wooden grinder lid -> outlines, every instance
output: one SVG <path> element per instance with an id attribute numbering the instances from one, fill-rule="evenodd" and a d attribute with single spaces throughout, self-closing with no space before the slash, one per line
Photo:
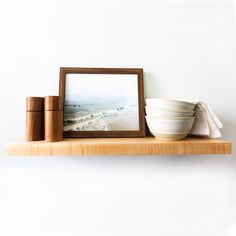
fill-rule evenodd
<path id="1" fill-rule="evenodd" d="M 45 110 L 48 111 L 62 111 L 63 109 L 62 98 L 59 96 L 46 96 L 45 99 Z"/>
<path id="2" fill-rule="evenodd" d="M 43 111 L 44 109 L 44 98 L 42 97 L 27 97 L 26 100 L 26 110 L 29 111 Z"/>

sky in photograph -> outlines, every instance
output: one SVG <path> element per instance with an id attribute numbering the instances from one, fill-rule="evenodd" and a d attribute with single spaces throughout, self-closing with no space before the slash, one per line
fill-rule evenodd
<path id="1" fill-rule="evenodd" d="M 117 96 L 134 98 L 138 99 L 138 92 L 137 75 L 133 74 L 67 74 L 66 79 L 66 99 L 72 99 L 83 96 L 95 97 L 106 96 Z"/>

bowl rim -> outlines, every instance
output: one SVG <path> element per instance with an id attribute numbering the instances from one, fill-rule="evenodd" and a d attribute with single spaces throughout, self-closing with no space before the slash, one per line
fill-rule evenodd
<path id="1" fill-rule="evenodd" d="M 189 117 L 176 117 L 170 116 L 172 117 L 166 116 L 145 116 L 146 119 L 150 119 L 163 120 L 194 120 L 195 118 L 195 116 Z"/>
<path id="2" fill-rule="evenodd" d="M 188 100 L 180 99 L 176 99 L 172 98 L 174 99 L 166 98 L 146 98 L 146 101 L 150 100 L 149 101 L 155 100 L 154 101 L 156 100 L 157 101 L 171 102 L 175 102 L 184 104 L 194 106 L 196 106 L 197 102 L 192 101 Z"/>
<path id="3" fill-rule="evenodd" d="M 178 113 L 176 114 L 180 113 L 178 114 L 185 113 L 194 114 L 195 112 L 195 110 L 190 110 L 192 111 L 188 110 L 172 110 L 174 109 L 170 110 L 166 109 L 153 106 L 147 105 L 145 105 L 145 109 L 152 109 L 159 110 L 163 112 L 174 113 Z"/>

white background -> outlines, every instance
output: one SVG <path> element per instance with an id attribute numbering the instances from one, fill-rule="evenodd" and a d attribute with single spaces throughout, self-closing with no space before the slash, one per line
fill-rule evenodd
<path id="1" fill-rule="evenodd" d="M 79 236 L 157 236 L 236 236 L 236 167 L 235 156 L 185 156 L 121 157 L 18 157 L 10 158 L 3 155 L 4 147 L 7 142 L 24 136 L 25 110 L 25 96 L 42 95 L 57 94 L 58 90 L 59 66 L 116 67 L 143 67 L 145 71 L 145 97 L 171 97 L 202 100 L 209 103 L 222 120 L 225 126 L 223 131 L 225 139 L 235 140 L 236 120 L 236 60 L 235 9 L 233 0 L 93 0 L 0 0 L 0 104 L 1 108 L 0 137 L 1 148 L 0 167 L 0 235 L 5 236 Z"/>

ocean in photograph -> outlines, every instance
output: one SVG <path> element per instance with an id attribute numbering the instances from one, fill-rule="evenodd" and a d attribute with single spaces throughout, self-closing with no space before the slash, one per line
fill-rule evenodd
<path id="1" fill-rule="evenodd" d="M 135 98 L 119 97 L 110 97 L 83 97 L 70 99 L 66 99 L 64 103 L 64 131 L 104 131 L 135 130 L 139 130 L 139 125 L 138 104 Z"/>

